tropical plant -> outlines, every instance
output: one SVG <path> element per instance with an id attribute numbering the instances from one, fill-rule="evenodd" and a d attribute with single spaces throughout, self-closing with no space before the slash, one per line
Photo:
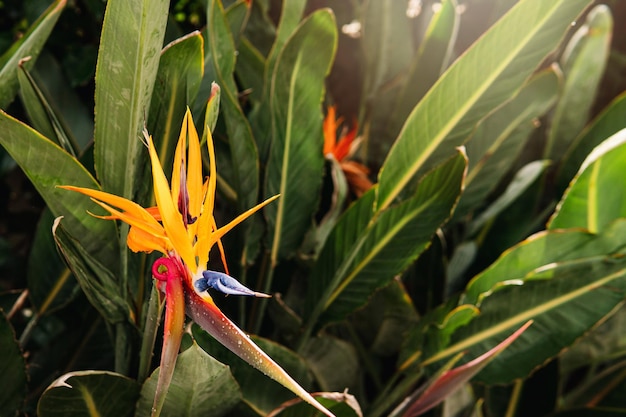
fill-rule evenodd
<path id="1" fill-rule="evenodd" d="M 207 0 L 199 18 L 197 1 L 109 0 L 105 6 L 84 5 L 96 27 L 101 24 L 96 67 L 87 59 L 72 73 L 69 57 L 88 57 L 91 50 L 59 46 L 59 17 L 82 6 L 55 0 L 0 57 L 0 144 L 4 179 L 16 163 L 45 202 L 26 267 L 0 297 L 1 415 L 80 416 L 312 415 L 365 416 L 467 415 L 480 416 L 609 416 L 626 414 L 624 346 L 620 332 L 626 289 L 625 95 L 612 90 L 610 100 L 597 94 L 625 60 L 611 44 L 617 2 L 582 0 L 407 1 L 387 0 L 327 1 L 328 9 L 311 0 Z M 468 42 L 467 24 L 477 12 L 490 17 Z M 207 26 L 186 32 L 191 24 Z"/>

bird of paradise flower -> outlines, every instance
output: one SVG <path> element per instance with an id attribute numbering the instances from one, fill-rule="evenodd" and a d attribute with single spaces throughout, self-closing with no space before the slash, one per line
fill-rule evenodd
<path id="1" fill-rule="evenodd" d="M 71 186 L 60 187 L 85 194 L 110 213 L 108 216 L 95 216 L 105 219 L 122 221 L 131 226 L 126 240 L 128 247 L 134 252 L 147 252 L 158 251 L 165 255 L 154 263 L 152 271 L 160 286 L 165 289 L 166 299 L 163 346 L 159 373 L 152 412 L 152 416 L 159 416 L 172 377 L 183 333 L 185 313 L 225 346 L 248 363 L 284 386 L 328 416 L 334 415 L 319 403 L 263 351 L 217 307 L 207 290 L 211 287 L 228 294 L 270 297 L 246 288 L 229 275 L 207 269 L 210 248 L 217 244 L 224 262 L 224 253 L 220 239 L 234 227 L 279 196 L 274 196 L 241 214 L 226 225 L 218 228 L 213 214 L 217 179 L 215 157 L 212 139 L 209 131 L 207 142 L 210 165 L 209 179 L 203 181 L 200 141 L 189 110 L 186 111 L 175 153 L 170 188 L 150 135 L 145 134 L 152 170 L 155 207 L 145 208 L 130 200 L 101 191 Z"/>
<path id="2" fill-rule="evenodd" d="M 352 191 L 358 198 L 372 187 L 372 183 L 368 177 L 370 171 L 366 166 L 351 159 L 359 144 L 357 136 L 358 127 L 355 121 L 349 130 L 343 128 L 338 136 L 338 130 L 344 121 L 342 117 L 337 118 L 335 105 L 327 108 L 327 114 L 323 123 L 324 142 L 323 153 L 328 158 L 334 158 L 339 164 Z"/>

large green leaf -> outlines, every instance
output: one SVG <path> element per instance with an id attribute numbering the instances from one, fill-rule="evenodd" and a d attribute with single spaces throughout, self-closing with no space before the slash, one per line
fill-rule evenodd
<path id="1" fill-rule="evenodd" d="M 437 339 L 453 331 L 453 342 L 448 345 L 414 345 L 414 358 L 421 351 L 422 364 L 429 364 L 466 350 L 470 357 L 481 354 L 496 344 L 501 336 L 531 319 L 536 322 L 511 350 L 503 353 L 505 360 L 500 358 L 487 368 L 481 378 L 491 383 L 503 383 L 527 374 L 568 346 L 612 312 L 623 302 L 626 286 L 626 272 L 622 260 L 626 245 L 626 220 L 618 220 L 601 235 L 590 234 L 579 229 L 549 231 L 537 234 L 508 251 L 490 267 L 471 281 L 456 310 L 457 314 L 448 316 L 432 329 L 434 333 L 424 339 Z M 458 313 L 468 311 L 463 320 Z M 468 325 L 461 327 L 470 320 Z"/>
<path id="2" fill-rule="evenodd" d="M 363 13 L 363 37 L 364 51 L 368 69 L 365 89 L 369 94 L 367 98 L 376 104 L 376 95 L 384 84 L 388 83 L 400 73 L 408 68 L 411 58 L 412 47 L 411 42 L 411 21 L 406 15 L 407 5 L 403 2 L 398 2 L 394 0 L 365 1 Z"/>
<path id="3" fill-rule="evenodd" d="M 270 89 L 271 80 L 273 76 L 275 62 L 282 51 L 289 38 L 293 36 L 299 25 L 306 7 L 306 0 L 293 0 L 295 1 L 283 2 L 279 22 L 276 29 L 276 36 L 270 52 L 267 59 L 266 74 L 266 88 Z"/>
<path id="4" fill-rule="evenodd" d="M 261 159 L 265 162 L 272 140 L 272 121 L 268 109 L 272 98 L 272 94 L 271 90 L 275 67 L 278 57 L 282 52 L 287 41 L 295 32 L 302 17 L 307 2 L 304 0 L 294 0 L 290 1 L 282 2 L 281 17 L 277 27 L 274 41 L 265 61 L 265 65 L 262 101 L 257 106 L 251 116 L 251 123 L 253 126 Z M 248 38 L 253 41 L 254 39 Z"/>
<path id="5" fill-rule="evenodd" d="M 600 234 L 593 234 L 581 229 L 545 231 L 534 235 L 509 250 L 488 268 L 472 279 L 468 285 L 461 299 L 461 304 L 479 304 L 483 295 L 507 282 L 515 283 L 519 280 L 524 280 L 527 275 L 538 268 L 556 262 L 562 262 L 623 252 L 626 245 L 626 221 L 618 220 Z"/>
<path id="6" fill-rule="evenodd" d="M 407 3 L 393 0 L 379 0 L 375 1 L 364 1 L 362 9 L 362 39 L 364 63 L 363 78 L 363 97 L 359 116 L 367 127 L 363 131 L 364 146 L 360 150 L 368 155 L 362 156 L 376 165 L 380 165 L 381 157 L 386 154 L 391 143 L 397 134 L 408 112 L 399 118 L 397 127 L 392 126 L 397 99 L 404 89 L 415 90 L 414 85 L 399 83 L 409 70 L 413 53 L 412 26 L 416 24 L 407 15 Z"/>
<path id="7" fill-rule="evenodd" d="M 185 288 L 186 313 L 198 324 L 232 352 L 262 373 L 278 382 L 325 415 L 333 417 L 331 413 L 316 401 L 314 397 L 307 391 L 257 345 L 215 306 L 199 296 L 193 288 Z"/>
<path id="8" fill-rule="evenodd" d="M 515 161 L 531 133 L 536 127 L 536 120 L 544 114 L 556 101 L 559 91 L 559 76 L 553 68 L 541 72 L 531 78 L 514 98 L 492 113 L 479 124 L 466 145 L 469 163 L 466 187 L 455 212 L 455 217 L 459 217 L 478 207 L 488 196 L 506 175 Z"/>
<path id="9" fill-rule="evenodd" d="M 322 153 L 323 141 L 321 105 L 324 93 L 324 82 L 334 57 L 337 41 L 337 34 L 333 15 L 327 10 L 319 10 L 310 15 L 299 27 L 286 44 L 277 60 L 272 80 L 270 110 L 272 122 L 272 140 L 265 181 L 265 197 L 280 194 L 280 199 L 264 209 L 270 228 L 271 265 L 277 265 L 279 258 L 291 256 L 299 246 L 312 221 L 312 217 L 317 208 L 323 173 L 324 160 Z"/>
<path id="10" fill-rule="evenodd" d="M 181 354 L 177 360 L 172 380 L 160 415 L 166 417 L 223 416 L 241 400 L 241 392 L 228 367 L 210 356 L 195 343 Z M 141 390 L 141 396 L 137 404 L 136 417 L 150 417 L 156 385 L 160 368 L 158 368 L 144 384 Z"/>
<path id="11" fill-rule="evenodd" d="M 498 106 L 510 98 L 548 53 L 555 48 L 571 23 L 590 2 L 586 0 L 559 0 L 547 2 L 542 0 L 522 0 L 488 31 L 448 69 L 412 112 L 388 155 L 379 175 L 379 187 L 376 206 L 379 210 L 388 207 L 416 177 L 420 176 L 453 153 L 455 148 L 465 141 L 477 122 Z"/>
<path id="12" fill-rule="evenodd" d="M 239 45 L 241 35 L 246 25 L 251 12 L 251 3 L 247 0 L 237 0 L 225 9 L 225 15 L 229 24 L 231 33 L 234 41 L 235 47 Z"/>
<path id="13" fill-rule="evenodd" d="M 604 140 L 626 127 L 626 119 L 623 117 L 626 112 L 626 93 L 622 93 L 609 104 L 585 129 L 572 143 L 566 154 L 563 156 L 558 177 L 558 184 L 563 191 L 572 179 L 589 153 Z"/>
<path id="14" fill-rule="evenodd" d="M 108 192 L 131 199 L 135 196 L 136 189 L 144 180 L 137 175 L 144 159 L 140 156 L 144 151 L 141 134 L 150 105 L 150 101 L 159 63 L 160 53 L 162 48 L 169 4 L 168 0 L 141 0 L 137 1 L 117 0 L 110 0 L 107 5 L 102 32 L 95 78 L 96 85 L 95 98 L 95 142 L 94 155 L 96 170 L 103 189 Z"/>
<path id="15" fill-rule="evenodd" d="M 0 143 L 18 164 L 29 178 L 55 216 L 65 216 L 64 225 L 69 233 L 77 239 L 85 250 L 105 264 L 114 262 L 117 245 L 117 235 L 114 222 L 105 222 L 88 215 L 87 210 L 97 213 L 101 212 L 93 202 L 83 196 L 55 187 L 59 185 L 71 185 L 99 189 L 98 183 L 78 161 L 55 144 L 29 127 L 3 112 L 0 112 Z"/>
<path id="16" fill-rule="evenodd" d="M 452 333 L 480 314 L 478 307 L 486 297 L 503 288 L 522 285 L 528 280 L 532 280 L 535 273 L 545 266 L 568 263 L 585 262 L 611 255 L 619 256 L 626 251 L 626 220 L 618 220 L 599 236 L 580 229 L 545 231 L 532 236 L 506 252 L 488 268 L 472 279 L 457 304 L 453 300 L 430 313 L 428 318 L 421 319 L 419 328 L 415 328 L 408 337 L 401 355 L 402 367 L 406 367 L 418 359 L 433 355 L 438 358 L 440 350 L 451 355 L 459 352 L 449 352 L 447 348 Z M 494 321 L 495 327 L 500 321 Z"/>
<path id="17" fill-rule="evenodd" d="M 578 29 L 569 42 L 560 61 L 565 77 L 565 82 L 562 94 L 553 115 L 544 154 L 545 158 L 555 161 L 559 161 L 570 145 L 586 124 L 609 56 L 613 27 L 613 21 L 609 7 L 605 5 L 598 5 L 591 10 L 587 16 L 584 24 Z"/>
<path id="18" fill-rule="evenodd" d="M 596 148 L 588 157 L 583 164 L 580 171 L 564 195 L 548 225 L 549 229 L 580 227 L 586 228 L 593 233 L 601 232 L 613 221 L 618 218 L 626 217 L 626 191 L 624 187 L 624 172 L 626 168 L 626 128 L 612 136 Z"/>
<path id="19" fill-rule="evenodd" d="M 393 118 L 393 126 L 395 135 L 414 107 L 435 82 L 448 66 L 458 31 L 459 17 L 457 10 L 457 0 L 446 0 L 441 2 L 441 8 L 433 15 L 419 48 L 412 61 L 405 81 L 398 97 Z"/>
<path id="20" fill-rule="evenodd" d="M 366 306 L 353 314 L 350 319 L 350 323 L 358 334 L 365 336 L 365 340 L 369 346 L 367 354 L 370 361 L 375 361 L 377 356 L 390 356 L 398 352 L 404 339 L 396 337 L 400 334 L 406 334 L 410 329 L 414 328 L 419 320 L 419 316 L 411 298 L 405 287 L 405 283 L 399 280 L 393 280 L 390 284 L 373 294 Z"/>
<path id="21" fill-rule="evenodd" d="M 495 0 L 493 6 L 490 17 L 493 22 L 503 15 L 515 5 L 519 0 Z"/>
<path id="22" fill-rule="evenodd" d="M 473 219 L 467 231 L 467 235 L 473 235 L 512 205 L 514 201 L 520 199 L 531 187 L 538 180 L 549 164 L 548 161 L 533 161 L 522 167 L 514 176 L 504 191 L 483 211 Z"/>
<path id="23" fill-rule="evenodd" d="M 66 77 L 62 65 L 50 52 L 42 51 L 31 74 L 43 91 L 49 105 L 63 127 L 67 136 L 73 140 L 79 153 L 83 154 L 88 147 L 93 145 L 93 133 L 94 123 L 92 110 L 82 102 L 77 90 L 73 89 L 71 83 Z M 92 163 L 87 168 L 92 169 Z"/>
<path id="24" fill-rule="evenodd" d="M 17 415 L 17 411 L 21 409 L 26 395 L 27 386 L 26 363 L 14 334 L 14 330 L 3 312 L 0 309 L 0 359 L 0 384 L 4 387 L 0 392 L 0 415 L 6 416 Z"/>
<path id="25" fill-rule="evenodd" d="M 265 59 L 262 55 L 246 37 L 242 37 L 238 49 L 239 52 L 236 66 L 236 71 L 237 77 L 244 90 L 249 90 L 250 99 L 260 101 L 263 96 Z"/>
<path id="26" fill-rule="evenodd" d="M 301 354 L 307 362 L 321 389 L 325 391 L 334 391 L 341 392 L 347 387 L 356 387 L 360 369 L 357 351 L 353 345 L 345 341 L 338 338 L 326 336 L 312 338 L 301 350 Z"/>
<path id="27" fill-rule="evenodd" d="M 48 8 L 33 24 L 23 36 L 4 53 L 0 59 L 0 109 L 5 109 L 13 100 L 18 89 L 18 83 L 17 74 L 19 61 L 26 57 L 30 57 L 29 61 L 25 62 L 25 68 L 30 69 L 34 65 L 35 61 L 58 19 L 61 12 L 65 6 L 67 0 L 57 0 L 48 7 Z"/>
<path id="28" fill-rule="evenodd" d="M 194 32 L 176 40 L 165 47 L 162 51 L 150 108 L 148 127 L 158 150 L 158 154 L 165 172 L 170 172 L 172 167 L 174 150 L 179 136 L 180 128 L 186 108 L 192 105 L 198 92 L 204 71 L 203 64 L 203 38 L 199 32 Z"/>
<path id="29" fill-rule="evenodd" d="M 216 81 L 221 88 L 220 103 L 223 119 L 226 124 L 234 184 L 231 184 L 237 195 L 237 210 L 242 212 L 255 205 L 258 197 L 259 171 L 258 154 L 250 126 L 239 104 L 237 87 L 233 77 L 235 66 L 236 50 L 223 7 L 220 0 L 211 0 L 208 5 L 208 32 L 206 40 L 205 57 L 205 68 L 207 73 L 205 77 L 199 99 L 206 100 L 203 96 L 208 82 Z"/>
<path id="30" fill-rule="evenodd" d="M 233 375 L 241 387 L 242 393 L 246 403 L 260 414 L 264 415 L 284 402 L 294 398 L 294 394 L 277 382 L 269 379 L 222 345 L 205 331 L 197 325 L 193 325 L 192 329 L 193 337 L 202 348 L 213 357 L 221 362 L 228 364 Z M 269 340 L 257 337 L 253 337 L 254 342 L 258 344 L 261 348 L 292 376 L 301 383 L 305 389 L 311 389 L 313 385 L 313 379 L 304 359 L 286 348 Z"/>
<path id="31" fill-rule="evenodd" d="M 559 370 L 562 375 L 572 375 L 580 369 L 600 363 L 608 363 L 626 349 L 626 341 L 622 336 L 622 330 L 626 324 L 626 308 L 621 307 L 612 316 L 595 328 L 587 335 L 576 343 L 569 349 L 561 354 L 559 360 Z M 614 372 L 608 372 L 594 381 L 589 381 L 581 384 L 567 394 L 563 402 L 566 406 L 583 405 L 598 393 L 598 388 L 605 387 L 606 382 L 605 378 L 610 379 L 617 378 L 622 380 L 626 383 L 618 374 L 622 372 L 626 363 L 614 367 Z"/>
<path id="32" fill-rule="evenodd" d="M 67 152 L 73 156 L 77 156 L 80 150 L 76 142 L 71 136 L 71 132 L 62 119 L 56 113 L 47 99 L 46 95 L 32 75 L 25 69 L 23 65 L 19 65 L 18 78 L 20 89 L 20 96 L 33 127 L 47 137 L 53 140 L 63 148 Z"/>
<path id="33" fill-rule="evenodd" d="M 463 327 L 454 334 L 452 343 L 447 348 L 432 356 L 424 358 L 424 365 L 466 350 L 468 358 L 482 354 L 493 347 L 509 333 L 531 319 L 535 322 L 520 336 L 518 341 L 493 360 L 476 378 L 481 381 L 491 384 L 509 383 L 518 378 L 523 378 L 570 345 L 604 319 L 623 303 L 626 295 L 626 267 L 623 257 L 599 256 L 565 262 L 557 262 L 546 265 L 530 273 L 522 283 L 505 285 L 484 296 L 479 306 L 480 312 L 468 325 Z"/>
<path id="34" fill-rule="evenodd" d="M 409 375 L 413 374 L 419 378 L 420 367 L 416 365 L 427 355 L 433 355 L 445 349 L 450 343 L 452 334 L 461 327 L 469 323 L 478 314 L 478 308 L 470 304 L 464 304 L 458 305 L 458 299 L 453 298 L 429 311 L 408 331 L 398 358 L 398 367 L 400 371 L 410 370 Z"/>
<path id="35" fill-rule="evenodd" d="M 316 321 L 325 309 L 326 302 L 323 298 L 328 299 L 332 290 L 340 285 L 341 281 L 348 275 L 349 265 L 353 262 L 351 258 L 355 258 L 363 244 L 361 235 L 371 223 L 373 214 L 371 208 L 375 198 L 376 186 L 374 186 L 349 207 L 339 220 L 329 236 L 311 272 L 313 278 L 309 280 L 311 287 L 307 293 L 304 317 L 310 316 Z M 309 327 L 314 327 L 315 323 L 310 322 Z"/>
<path id="36" fill-rule="evenodd" d="M 276 37 L 276 29 L 275 22 L 269 14 L 270 5 L 268 0 L 260 0 L 251 2 L 251 12 L 248 21 L 244 30 L 244 35 L 264 57 L 268 56 L 275 41 Z M 283 7 L 289 6 L 298 7 L 298 2 L 282 2 Z M 297 20 L 292 24 L 294 29 L 302 16 L 297 16 Z M 280 13 L 282 19 L 290 14 Z M 263 94 L 263 90 L 259 93 Z"/>
<path id="37" fill-rule="evenodd" d="M 139 385 L 134 381 L 124 376 L 115 373 L 103 371 L 81 371 L 66 374 L 51 384 L 42 395 L 38 403 L 37 412 L 40 417 L 129 417 L 133 416 L 134 407 L 139 395 Z"/>
<path id="38" fill-rule="evenodd" d="M 374 199 L 375 189 L 367 193 L 346 212 L 331 234 L 311 273 L 310 287 L 307 293 L 305 307 L 310 326 L 321 326 L 332 320 L 339 320 L 365 303 L 376 289 L 388 284 L 394 277 L 408 267 L 429 244 L 433 234 L 449 217 L 461 191 L 466 165 L 465 155 L 460 153 L 425 176 L 414 195 L 401 204 L 380 213 L 372 218 L 371 205 Z"/>

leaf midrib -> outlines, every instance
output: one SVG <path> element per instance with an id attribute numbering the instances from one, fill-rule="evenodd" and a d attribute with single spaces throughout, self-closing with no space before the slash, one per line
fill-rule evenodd
<path id="1" fill-rule="evenodd" d="M 324 310 L 326 310 L 354 279 L 363 269 L 365 269 L 372 259 L 379 254 L 394 237 L 412 220 L 417 216 L 424 211 L 424 208 L 429 206 L 431 202 L 435 200 L 437 195 L 433 195 L 413 210 L 406 214 L 401 220 L 394 222 L 394 226 L 383 236 L 366 256 L 350 271 L 344 271 L 348 273 L 345 279 L 340 278 L 344 274 L 338 274 L 333 280 L 333 282 L 338 282 L 336 289 L 330 295 L 324 306 Z M 375 230 L 378 225 L 378 221 L 370 224 L 362 237 L 363 243 L 359 243 L 349 257 L 350 262 L 355 258 L 363 244 Z M 342 271 L 348 268 L 342 268 Z M 333 288 L 332 284 L 330 287 Z"/>
<path id="2" fill-rule="evenodd" d="M 522 112 L 518 113 L 507 126 L 495 139 L 485 152 L 483 157 L 479 160 L 474 167 L 468 174 L 465 182 L 466 188 L 475 179 L 477 175 L 481 173 L 483 168 L 486 166 L 487 162 L 511 135 L 529 116 L 533 114 L 533 110 L 530 106 L 526 106 Z"/>
<path id="3" fill-rule="evenodd" d="M 287 115 L 284 145 L 280 179 L 280 195 L 284 197 L 280 199 L 279 198 L 275 223 L 274 238 L 272 243 L 271 258 L 272 267 L 276 267 L 278 260 L 278 254 L 280 246 L 283 220 L 286 202 L 288 194 L 286 193 L 287 183 L 287 174 L 289 170 L 290 157 L 290 151 L 292 136 L 292 130 L 293 110 L 295 98 L 295 88 L 296 82 L 300 69 L 302 58 L 302 50 L 300 50 L 297 55 L 294 65 L 289 87 L 289 97 L 287 109 Z"/>
<path id="4" fill-rule="evenodd" d="M 142 99 L 141 93 L 144 74 L 145 74 L 143 62 L 143 57 L 145 52 L 146 40 L 148 37 L 146 33 L 148 24 L 147 23 L 148 6 L 147 1 L 142 1 L 142 13 L 141 18 L 139 46 L 135 58 L 135 67 L 131 106 L 130 121 L 133 128 L 128 134 L 127 150 L 126 155 L 126 167 L 133 166 L 133 160 L 136 156 L 135 150 L 138 148 L 137 131 L 140 125 L 139 119 L 137 116 L 137 110 Z M 126 198 L 131 198 L 134 193 L 135 172 L 131 172 L 130 175 L 125 175 L 123 194 Z M 146 113 L 149 108 L 149 101 L 146 105 Z"/>

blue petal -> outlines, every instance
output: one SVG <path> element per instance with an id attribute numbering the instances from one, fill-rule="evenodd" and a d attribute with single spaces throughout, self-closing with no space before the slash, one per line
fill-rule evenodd
<path id="1" fill-rule="evenodd" d="M 207 291 L 209 287 L 208 283 L 206 278 L 200 278 L 194 282 L 194 285 L 197 291 L 202 292 Z"/>
<path id="2" fill-rule="evenodd" d="M 202 272 L 203 278 L 196 280 L 195 285 L 196 289 L 201 292 L 206 291 L 209 287 L 224 293 L 224 294 L 264 297 L 269 297 L 269 295 L 253 291 L 239 283 L 236 279 L 224 273 L 210 270 Z"/>

